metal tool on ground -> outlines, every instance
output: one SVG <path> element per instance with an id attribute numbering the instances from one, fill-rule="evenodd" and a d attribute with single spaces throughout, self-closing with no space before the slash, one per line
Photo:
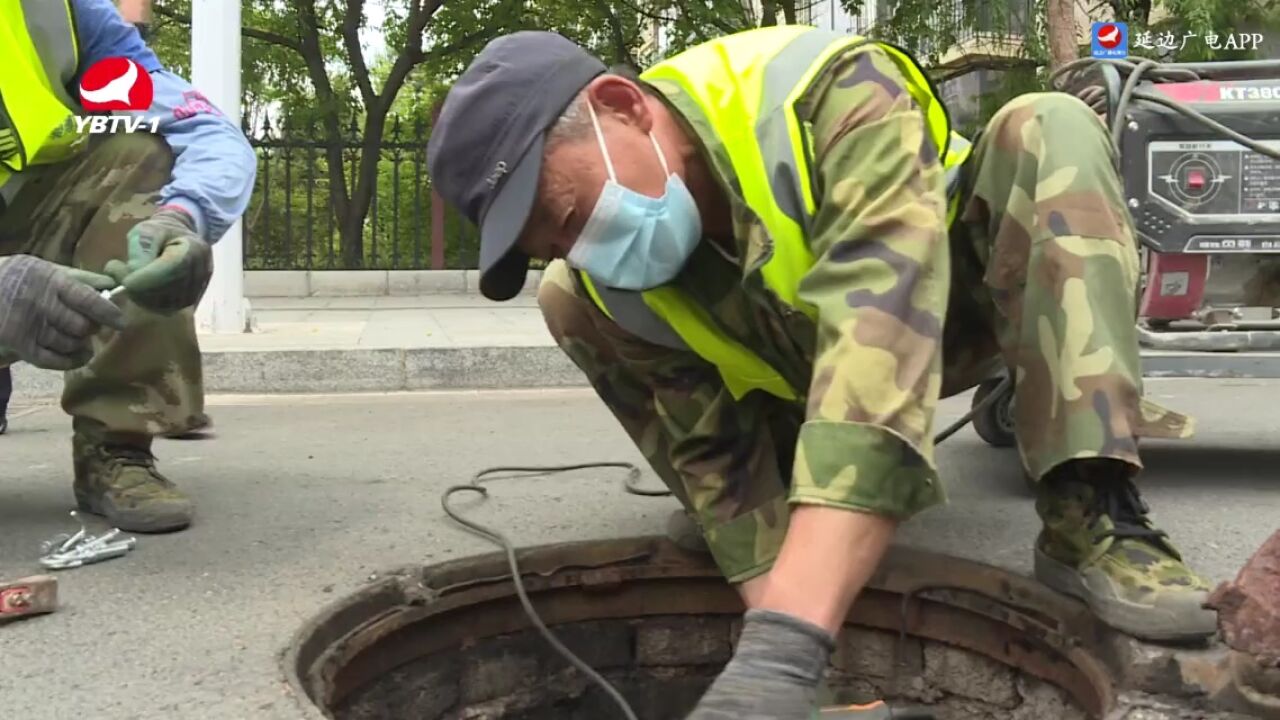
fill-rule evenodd
<path id="1" fill-rule="evenodd" d="M 827 707 L 820 709 L 814 720 L 936 720 L 935 715 L 930 711 L 924 708 L 912 707 L 901 707 L 880 701 L 868 704 Z"/>
<path id="2" fill-rule="evenodd" d="M 43 554 L 40 560 L 41 565 L 48 569 L 56 570 L 71 569 L 124 556 L 136 546 L 136 538 L 130 537 L 117 540 L 121 533 L 119 529 L 113 528 L 98 536 L 91 535 L 77 511 L 71 511 L 70 515 L 80 523 L 80 530 L 73 534 L 62 534 L 42 544 L 41 549 Z"/>
<path id="3" fill-rule="evenodd" d="M 54 612 L 57 607 L 57 579 L 51 576 L 42 575 L 28 577 L 6 582 L 0 581 L 0 624 L 23 617 Z"/>
<path id="4" fill-rule="evenodd" d="M 604 468 L 623 468 L 628 471 L 623 484 L 625 492 L 639 496 L 660 497 L 671 495 L 669 490 L 645 489 L 638 486 L 642 471 L 635 464 L 622 462 L 594 462 L 570 465 L 493 467 L 478 471 L 469 484 L 452 486 L 441 495 L 441 506 L 446 515 L 469 531 L 498 545 L 506 553 L 509 569 L 520 604 L 533 626 L 556 652 L 607 694 L 614 702 L 627 720 L 639 720 L 629 703 L 611 683 L 573 653 L 548 629 L 530 602 L 524 586 L 515 547 L 503 533 L 463 517 L 450 506 L 450 497 L 459 492 L 475 492 L 487 499 L 489 491 L 481 484 L 483 480 L 520 478 L 561 473 L 574 470 Z M 816 712 L 813 720 L 934 720 L 933 714 L 923 708 L 899 707 L 880 701 L 869 704 L 824 708 Z M 903 601 L 903 623 L 900 629 L 900 642 L 905 641 L 907 608 L 911 599 L 910 593 Z M 890 686 L 897 688 L 896 668 Z M 488 477 L 500 472 L 520 474 Z"/>

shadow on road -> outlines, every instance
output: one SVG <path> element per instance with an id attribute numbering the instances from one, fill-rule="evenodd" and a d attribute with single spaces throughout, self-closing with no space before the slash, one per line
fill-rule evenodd
<path id="1" fill-rule="evenodd" d="M 1280 492 L 1280 449 L 1272 447 L 1264 448 L 1209 446 L 1171 442 L 1143 447 L 1142 455 L 1146 468 L 1142 478 L 1143 484 L 1171 488 L 1228 488 L 1242 490 L 1272 490 Z M 1280 497 L 1276 497 L 1277 507 L 1280 507 Z"/>

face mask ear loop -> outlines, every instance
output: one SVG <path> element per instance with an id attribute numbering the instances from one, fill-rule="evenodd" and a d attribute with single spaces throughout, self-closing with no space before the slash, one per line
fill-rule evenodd
<path id="1" fill-rule="evenodd" d="M 603 133 L 593 106 L 591 102 L 588 100 L 586 101 L 593 125 L 606 166 L 611 181 L 617 182 L 615 171 L 605 144 Z"/>
<path id="2" fill-rule="evenodd" d="M 651 130 L 649 137 L 655 149 L 663 169 L 665 177 L 670 177 L 672 173 L 670 171 L 664 153 Z"/>

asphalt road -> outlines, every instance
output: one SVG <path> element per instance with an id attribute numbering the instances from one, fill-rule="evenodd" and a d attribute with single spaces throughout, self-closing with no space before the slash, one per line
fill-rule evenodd
<path id="1" fill-rule="evenodd" d="M 442 517 L 439 493 L 486 465 L 632 459 L 640 456 L 595 397 L 584 391 L 507 392 L 318 397 L 221 397 L 210 401 L 218 435 L 212 440 L 158 442 L 162 467 L 197 499 L 198 522 L 185 533 L 143 537 L 129 557 L 61 574 L 61 611 L 0 627 L 0 710 L 16 718 L 297 719 L 301 712 L 282 682 L 278 656 L 304 618 L 384 569 L 493 550 Z M 1192 442 L 1149 442 L 1144 486 L 1156 520 L 1178 541 L 1194 564 L 1214 580 L 1227 579 L 1280 523 L 1280 384 L 1272 381 L 1150 381 L 1150 394 L 1199 418 L 1202 432 Z M 1029 571 L 1036 518 L 1012 451 L 988 448 L 967 428 L 938 449 L 952 503 L 913 520 L 900 541 Z M 15 407 L 9 435 L 0 437 L 0 578 L 36 573 L 40 541 L 72 529 L 68 421 L 56 407 Z M 615 473 L 586 471 L 568 476 L 517 481 L 494 487 L 494 499 L 472 511 L 477 519 L 499 520 L 513 539 L 526 544 L 658 532 L 675 501 L 624 496 Z M 968 399 L 948 401 L 942 420 L 959 416 Z"/>

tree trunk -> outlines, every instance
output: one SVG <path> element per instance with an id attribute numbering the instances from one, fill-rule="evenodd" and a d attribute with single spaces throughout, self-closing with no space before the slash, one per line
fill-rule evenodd
<path id="1" fill-rule="evenodd" d="M 613 48 L 613 58 L 615 63 L 635 66 L 636 64 L 628 46 L 621 20 L 613 8 L 604 0 L 597 0 L 597 7 L 605 17 L 609 26 L 611 41 Z"/>
<path id="2" fill-rule="evenodd" d="M 776 0 L 761 0 L 761 11 L 760 26 L 763 27 L 773 26 L 777 24 L 777 9 Z"/>
<path id="3" fill-rule="evenodd" d="M 293 0 L 288 5 L 297 18 L 297 35 L 289 35 L 246 26 L 242 28 L 242 35 L 294 51 L 302 58 L 315 91 L 321 125 L 326 170 L 329 177 L 329 198 L 333 209 L 341 256 L 345 267 L 355 269 L 363 267 L 363 234 L 365 219 L 377 191 L 378 171 L 384 128 L 393 103 L 413 68 L 433 58 L 442 58 L 477 46 L 491 37 L 493 31 L 482 28 L 463 37 L 455 44 L 435 47 L 427 54 L 423 49 L 424 34 L 434 14 L 446 0 L 407 0 L 408 9 L 406 43 L 398 51 L 381 90 L 375 90 L 359 39 L 359 31 L 363 25 L 365 0 L 342 0 L 343 18 L 337 29 L 352 72 L 352 78 L 366 112 L 364 126 L 359 135 L 358 157 L 352 179 L 348 183 L 346 153 L 351 139 L 343 133 L 342 120 L 343 105 L 329 78 L 321 35 L 322 20 L 315 0 Z M 190 16 L 162 7 L 155 8 L 156 13 L 190 26 Z"/>
<path id="4" fill-rule="evenodd" d="M 350 247 L 351 258 L 363 264 L 363 227 L 377 189 L 378 166 L 381 156 L 382 140 L 391 103 L 384 96 L 376 99 L 366 110 L 355 183 L 348 207 L 349 219 L 344 228 L 343 246 L 345 259 Z M 394 92 L 389 97 L 394 98 Z"/>
<path id="5" fill-rule="evenodd" d="M 800 0 L 778 0 L 781 4 L 784 22 L 789 25 L 797 24 L 797 5 Z"/>
<path id="6" fill-rule="evenodd" d="M 1054 70 L 1078 58 L 1079 53 L 1073 0 L 1047 0 L 1047 29 L 1050 59 L 1050 69 Z"/>

